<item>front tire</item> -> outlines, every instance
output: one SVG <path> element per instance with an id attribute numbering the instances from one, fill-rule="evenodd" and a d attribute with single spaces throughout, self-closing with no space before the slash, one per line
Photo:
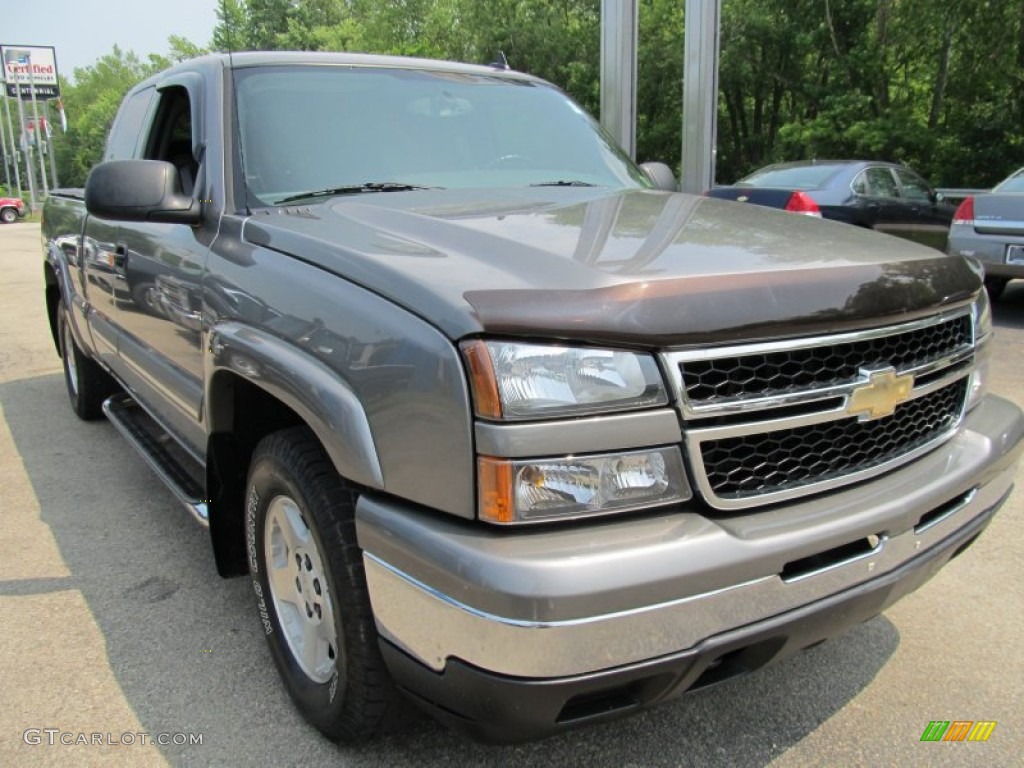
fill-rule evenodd
<path id="1" fill-rule="evenodd" d="M 131 288 L 130 292 L 132 301 L 136 309 L 161 318 L 165 317 L 162 309 L 157 299 L 157 290 L 153 282 L 143 282 Z"/>
<path id="2" fill-rule="evenodd" d="M 16 210 L 12 208 L 4 208 L 0 213 L 0 220 L 7 224 L 15 222 L 18 217 Z"/>
<path id="3" fill-rule="evenodd" d="M 103 416 L 102 405 L 106 399 L 117 391 L 118 387 L 113 378 L 94 361 L 81 351 L 74 339 L 67 308 L 62 297 L 57 309 L 58 335 L 66 385 L 71 407 L 79 418 L 87 421 L 99 419 Z"/>
<path id="4" fill-rule="evenodd" d="M 353 743 L 367 739 L 381 730 L 395 694 L 380 652 L 354 522 L 355 492 L 342 482 L 318 440 L 307 427 L 274 432 L 259 443 L 253 455 L 247 484 L 246 541 L 251 576 L 261 623 L 275 663 L 291 698 L 307 720 L 332 740 Z"/>

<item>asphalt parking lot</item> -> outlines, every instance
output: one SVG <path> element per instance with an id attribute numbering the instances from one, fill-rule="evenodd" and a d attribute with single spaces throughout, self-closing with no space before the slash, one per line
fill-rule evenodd
<path id="1" fill-rule="evenodd" d="M 0 225 L 0 485 L 3 490 L 0 532 L 0 765 L 363 766 L 767 766 L 879 765 L 1020 766 L 1024 752 L 1024 646 L 1023 483 L 977 544 L 919 591 L 874 620 L 779 665 L 621 721 L 522 746 L 484 747 L 467 741 L 424 718 L 414 716 L 402 729 L 357 749 L 331 745 L 300 720 L 279 684 L 258 625 L 247 581 L 218 578 L 205 531 L 196 526 L 107 422 L 80 423 L 69 408 L 44 311 L 38 224 Z M 1010 285 L 997 307 L 993 390 L 1024 405 L 1024 285 Z M 921 743 L 920 738 L 930 720 L 990 720 L 998 723 L 986 743 Z M 119 740 L 132 733 L 133 744 L 60 744 L 61 734 Z M 167 735 L 167 745 L 143 744 L 142 733 Z"/>

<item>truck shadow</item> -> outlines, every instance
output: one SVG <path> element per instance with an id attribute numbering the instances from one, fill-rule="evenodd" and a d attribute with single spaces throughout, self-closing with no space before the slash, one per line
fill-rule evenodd
<path id="1" fill-rule="evenodd" d="M 1024 280 L 1011 280 L 1000 299 L 992 303 L 993 318 L 995 327 L 1024 328 Z"/>
<path id="2" fill-rule="evenodd" d="M 0 384 L 0 404 L 38 502 L 72 577 L 53 586 L 81 591 L 102 633 L 111 670 L 144 729 L 151 733 L 187 732 L 203 734 L 203 745 L 160 747 L 167 760 L 174 765 L 314 765 L 343 763 L 347 766 L 500 765 L 654 766 L 658 765 L 763 766 L 803 739 L 868 686 L 900 644 L 897 628 L 884 617 L 877 618 L 836 639 L 753 675 L 687 696 L 637 716 L 564 734 L 539 743 L 492 748 L 469 742 L 418 714 L 400 729 L 368 745 L 356 748 L 333 746 L 299 718 L 279 683 L 259 628 L 247 579 L 222 580 L 216 573 L 207 533 L 193 523 L 142 461 L 105 421 L 89 424 L 78 421 L 67 406 L 62 376 L 48 376 Z M 0 594 L 18 594 L 18 582 L 0 583 Z M 60 638 L 40 638 L 40 642 L 60 647 Z"/>

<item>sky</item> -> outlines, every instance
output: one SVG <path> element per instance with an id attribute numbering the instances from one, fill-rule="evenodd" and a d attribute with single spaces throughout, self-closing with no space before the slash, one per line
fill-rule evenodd
<path id="1" fill-rule="evenodd" d="M 115 44 L 126 50 L 132 50 L 143 59 L 150 53 L 167 54 L 167 37 L 172 34 L 180 35 L 201 46 L 209 43 L 216 21 L 215 10 L 219 0 L 44 0 L 0 0 L 0 45 L 55 46 L 59 74 L 73 80 L 73 69 L 92 65 L 99 58 L 110 52 Z"/>

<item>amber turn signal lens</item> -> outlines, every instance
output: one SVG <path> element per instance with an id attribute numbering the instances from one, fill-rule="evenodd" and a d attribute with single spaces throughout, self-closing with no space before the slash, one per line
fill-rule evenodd
<path id="1" fill-rule="evenodd" d="M 502 419 L 502 408 L 492 362 L 486 344 L 482 341 L 474 340 L 463 343 L 461 347 L 468 365 L 473 396 L 477 414 L 485 418 Z"/>
<path id="2" fill-rule="evenodd" d="M 479 517 L 487 522 L 503 524 L 544 522 L 643 509 L 688 500 L 693 496 L 683 470 L 681 455 L 676 446 L 612 454 L 522 459 L 500 458 L 482 456 L 478 458 L 478 497 Z"/>
<path id="3" fill-rule="evenodd" d="M 512 481 L 513 466 L 510 461 L 479 456 L 478 463 L 479 497 L 479 512 L 481 519 L 496 523 L 510 523 L 515 521 L 515 510 Z"/>

